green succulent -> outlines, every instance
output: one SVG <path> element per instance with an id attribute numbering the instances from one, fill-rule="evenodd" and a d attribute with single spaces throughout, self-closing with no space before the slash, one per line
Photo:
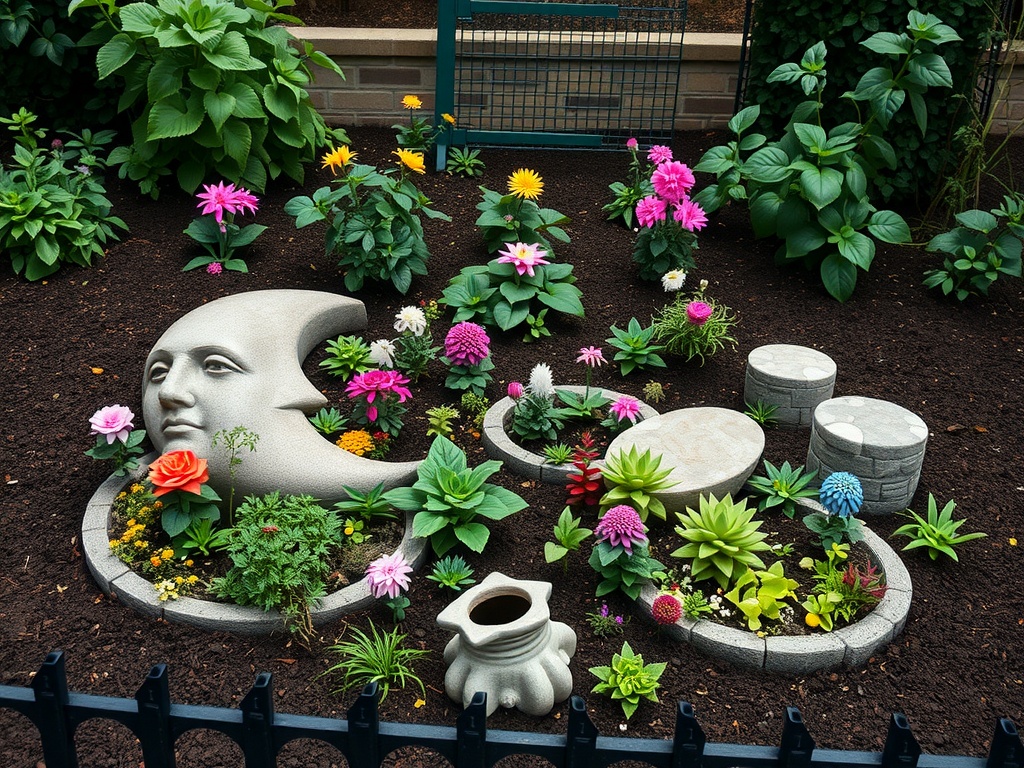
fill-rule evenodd
<path id="1" fill-rule="evenodd" d="M 650 448 L 641 453 L 636 446 L 631 446 L 626 452 L 619 451 L 607 458 L 602 473 L 608 491 L 600 499 L 601 515 L 612 507 L 622 504 L 632 506 L 644 522 L 650 514 L 661 520 L 666 520 L 665 504 L 653 494 L 675 486 L 679 482 L 666 480 L 674 468 L 660 469 L 662 454 L 651 454 Z"/>
<path id="2" fill-rule="evenodd" d="M 592 692 L 608 695 L 614 700 L 619 700 L 626 718 L 630 719 L 638 707 L 642 697 L 658 704 L 658 699 L 655 692 L 660 686 L 659 679 L 666 667 L 666 663 L 658 663 L 644 664 L 642 655 L 634 654 L 628 642 L 624 642 L 620 653 L 613 654 L 611 666 L 596 666 L 588 670 L 601 680 L 592 690 Z"/>
<path id="3" fill-rule="evenodd" d="M 799 586 L 798 582 L 785 576 L 782 561 L 776 561 L 767 570 L 757 571 L 748 568 L 745 573 L 736 580 L 734 588 L 724 595 L 732 603 L 745 615 L 749 630 L 758 632 L 762 627 L 762 619 L 778 621 L 786 599 L 796 597 L 795 589 Z"/>
<path id="4" fill-rule="evenodd" d="M 428 421 L 427 436 L 441 436 L 449 438 L 453 435 L 454 428 L 451 422 L 459 418 L 460 413 L 456 408 L 446 405 L 442 405 L 426 410 Z"/>
<path id="5" fill-rule="evenodd" d="M 394 508 L 386 498 L 383 483 L 380 483 L 368 492 L 362 493 L 357 489 L 347 486 L 342 486 L 349 499 L 336 502 L 333 506 L 333 510 L 347 517 L 354 515 L 365 521 L 370 522 L 376 518 L 397 519 Z"/>
<path id="6" fill-rule="evenodd" d="M 326 350 L 328 357 L 320 362 L 320 367 L 325 368 L 329 374 L 346 380 L 352 375 L 370 370 L 370 348 L 361 337 L 353 336 L 347 336 L 341 335 L 336 340 L 327 342 Z"/>
<path id="7" fill-rule="evenodd" d="M 833 591 L 820 594 L 811 594 L 801 605 L 807 612 L 804 623 L 813 628 L 818 627 L 827 632 L 832 631 L 835 624 L 836 612 L 843 599 L 841 594 Z"/>
<path id="8" fill-rule="evenodd" d="M 931 560 L 937 560 L 940 554 L 945 554 L 958 563 L 959 559 L 954 547 L 965 542 L 986 537 L 985 533 L 980 532 L 957 535 L 958 528 L 965 522 L 966 518 L 954 521 L 951 516 L 956 504 L 952 498 L 939 513 L 934 496 L 929 492 L 927 520 L 908 509 L 902 515 L 913 518 L 914 522 L 906 524 L 893 532 L 893 536 L 902 535 L 912 539 L 901 551 L 925 547 Z"/>
<path id="9" fill-rule="evenodd" d="M 308 418 L 312 425 L 321 433 L 328 437 L 342 431 L 347 423 L 348 419 L 341 415 L 340 411 L 333 407 L 329 409 L 323 407 L 315 414 Z"/>
<path id="10" fill-rule="evenodd" d="M 651 367 L 665 368 L 666 364 L 658 352 L 665 348 L 660 345 L 653 344 L 652 340 L 655 330 L 653 325 L 644 329 L 636 318 L 631 318 L 625 331 L 613 325 L 609 328 L 613 336 L 606 339 L 607 343 L 618 350 L 614 357 L 614 361 L 619 362 L 621 375 L 626 376 L 635 369 L 645 369 Z"/>
<path id="11" fill-rule="evenodd" d="M 678 516 L 682 525 L 675 528 L 676 533 L 689 542 L 672 553 L 673 557 L 692 558 L 692 580 L 713 579 L 725 591 L 744 574 L 748 568 L 764 569 L 765 565 L 756 552 L 770 551 L 770 547 L 764 540 L 769 534 L 760 531 L 762 521 L 752 521 L 756 508 L 747 508 L 746 501 L 734 502 L 728 493 L 721 501 L 712 494 L 707 497 L 701 496 L 698 511 L 689 508 Z"/>
<path id="12" fill-rule="evenodd" d="M 427 579 L 437 582 L 440 589 L 446 587 L 454 591 L 461 591 L 462 587 L 475 583 L 475 579 L 471 578 L 474 571 L 461 556 L 455 555 L 446 557 L 436 562 L 432 573 L 426 576 Z"/>
<path id="13" fill-rule="evenodd" d="M 815 478 L 815 473 L 805 473 L 802 465 L 794 469 L 787 460 L 779 469 L 765 459 L 764 464 L 767 476 L 753 476 L 748 481 L 749 486 L 758 494 L 763 496 L 757 505 L 758 512 L 781 506 L 781 511 L 792 520 L 796 510 L 795 498 L 815 498 L 819 495 L 817 488 L 807 488 Z"/>

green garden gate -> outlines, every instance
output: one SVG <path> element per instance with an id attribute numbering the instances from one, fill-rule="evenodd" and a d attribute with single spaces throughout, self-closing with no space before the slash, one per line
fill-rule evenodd
<path id="1" fill-rule="evenodd" d="M 657 7 L 648 0 L 628 0 L 618 5 L 589 0 L 582 2 L 521 2 L 517 0 L 439 0 L 437 51 L 436 125 L 445 113 L 456 116 L 457 124 L 438 147 L 438 167 L 442 169 L 447 146 L 479 145 L 580 147 L 584 148 L 621 147 L 629 136 L 650 144 L 671 142 L 676 107 L 687 0 L 664 0 Z"/>

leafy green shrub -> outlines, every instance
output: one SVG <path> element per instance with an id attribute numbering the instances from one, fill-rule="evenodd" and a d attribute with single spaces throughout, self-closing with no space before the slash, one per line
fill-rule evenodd
<path id="1" fill-rule="evenodd" d="M 114 75 L 124 87 L 117 110 L 133 112 L 132 145 L 115 149 L 109 162 L 121 165 L 120 176 L 138 182 L 143 193 L 157 198 L 159 178 L 174 171 L 180 187 L 191 194 L 209 176 L 219 176 L 261 192 L 282 173 L 301 183 L 304 175 L 303 163 L 311 162 L 330 134 L 340 139 L 340 133 L 328 130 L 305 89 L 312 79 L 310 62 L 343 77 L 340 67 L 306 42 L 297 51 L 295 38 L 279 22 L 298 23 L 294 18 L 278 12 L 291 1 L 245 4 L 231 0 L 162 0 L 157 4 L 136 1 L 118 7 L 115 0 L 72 0 L 68 12 L 83 8 L 99 8 L 102 16 L 88 42 L 103 42 L 95 58 L 100 82 Z"/>
<path id="2" fill-rule="evenodd" d="M 508 179 L 509 194 L 504 195 L 481 186 L 482 200 L 476 207 L 482 212 L 475 223 L 481 229 L 488 252 L 493 253 L 506 243 L 538 243 L 550 253 L 554 250 L 548 236 L 565 243 L 571 242 L 569 236 L 561 227 L 570 221 L 568 217 L 553 209 L 539 207 L 535 201 L 540 198 L 543 190 L 543 180 L 535 171 L 528 169 L 518 169 Z"/>
<path id="3" fill-rule="evenodd" d="M 954 547 L 966 542 L 986 537 L 985 533 L 979 532 L 964 534 L 957 534 L 958 529 L 967 519 L 953 520 L 952 513 L 956 506 L 955 501 L 951 499 L 939 513 L 934 496 L 929 493 L 927 515 L 926 519 L 908 509 L 904 514 L 914 521 L 895 530 L 892 536 L 901 535 L 912 539 L 902 551 L 923 547 L 934 562 L 943 553 L 958 563 L 959 559 Z"/>
<path id="4" fill-rule="evenodd" d="M 652 325 L 654 339 L 662 343 L 666 353 L 683 357 L 688 362 L 696 357 L 702 366 L 707 359 L 722 350 L 728 345 L 735 349 L 737 343 L 732 330 L 736 323 L 736 317 L 730 308 L 705 295 L 706 281 L 702 281 L 700 290 L 694 293 L 692 299 L 684 299 L 681 293 L 677 293 L 675 299 L 655 314 Z"/>
<path id="5" fill-rule="evenodd" d="M 633 507 L 644 522 L 651 515 L 661 520 L 666 520 L 665 505 L 653 494 L 674 487 L 678 482 L 666 480 L 672 471 L 672 467 L 661 469 L 662 456 L 646 448 L 642 453 L 634 444 L 626 451 L 621 450 L 607 457 L 601 472 L 608 490 L 600 499 L 601 513 L 617 505 L 626 504 Z"/>
<path id="6" fill-rule="evenodd" d="M 398 519 L 391 504 L 386 498 L 383 483 L 380 483 L 369 491 L 364 493 L 355 488 L 342 486 L 348 498 L 337 502 L 333 506 L 334 510 L 343 516 L 355 515 L 361 520 L 371 524 L 377 519 Z"/>
<path id="7" fill-rule="evenodd" d="M 344 381 L 353 375 L 371 370 L 371 348 L 361 337 L 341 335 L 336 339 L 327 343 L 326 349 L 327 357 L 319 363 L 320 367 L 325 369 L 330 375 L 339 377 Z"/>
<path id="8" fill-rule="evenodd" d="M 635 713 L 642 697 L 658 704 L 658 699 L 655 692 L 660 686 L 659 679 L 668 664 L 664 663 L 644 664 L 642 655 L 634 654 L 628 642 L 624 642 L 621 651 L 613 655 L 611 666 L 592 667 L 589 671 L 601 680 L 592 690 L 592 692 L 608 695 L 614 700 L 619 700 L 624 714 L 628 720 Z"/>
<path id="9" fill-rule="evenodd" d="M 475 518 L 500 520 L 525 508 L 528 503 L 513 492 L 485 481 L 502 467 L 500 461 L 488 460 L 473 468 L 468 467 L 465 453 L 446 438 L 437 436 L 418 470 L 418 478 L 413 486 L 393 489 L 385 493 L 385 498 L 398 509 L 414 512 L 413 535 L 420 538 L 429 538 L 435 554 L 440 557 L 460 542 L 476 553 L 482 552 L 489 538 L 489 529 Z"/>
<path id="10" fill-rule="evenodd" d="M 442 405 L 428 409 L 426 413 L 428 420 L 427 436 L 442 436 L 450 439 L 454 431 L 453 421 L 459 418 L 460 413 L 456 408 L 446 405 Z"/>
<path id="11" fill-rule="evenodd" d="M 545 542 L 544 549 L 545 563 L 563 562 L 563 574 L 567 572 L 569 553 L 579 550 L 582 543 L 593 534 L 593 530 L 585 527 L 581 527 L 581 519 L 573 516 L 569 507 L 565 507 L 559 517 L 557 523 L 553 528 L 555 541 Z"/>
<path id="12" fill-rule="evenodd" d="M 416 683 L 425 696 L 425 688 L 420 678 L 414 673 L 413 662 L 428 655 L 431 651 L 404 647 L 407 636 L 399 633 L 397 629 L 381 633 L 370 620 L 370 636 L 355 627 L 351 627 L 353 639 L 330 646 L 328 651 L 339 656 L 340 660 L 325 671 L 323 675 L 342 674 L 342 683 L 335 693 L 341 693 L 373 682 L 377 682 L 381 695 L 380 700 L 384 701 L 392 686 L 403 688 L 409 682 Z"/>

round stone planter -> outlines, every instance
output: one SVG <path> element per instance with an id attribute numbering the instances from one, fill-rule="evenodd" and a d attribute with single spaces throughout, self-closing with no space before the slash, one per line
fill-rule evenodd
<path id="1" fill-rule="evenodd" d="M 506 397 L 489 407 L 484 420 L 481 439 L 486 451 L 491 458 L 503 461 L 506 468 L 515 473 L 530 479 L 553 484 L 564 484 L 568 473 L 573 472 L 574 468 L 571 463 L 556 465 L 547 463 L 543 455 L 528 451 L 515 443 L 505 430 L 510 426 L 515 402 L 511 397 Z M 654 408 L 640 401 L 640 410 L 644 420 L 659 416 Z M 602 395 L 610 400 L 620 397 L 622 393 L 591 386 L 591 391 L 600 391 Z M 582 395 L 587 389 L 583 386 L 570 385 L 556 388 Z"/>
<path id="2" fill-rule="evenodd" d="M 268 612 L 253 606 L 242 606 L 187 597 L 161 602 L 152 582 L 136 573 L 110 552 L 108 531 L 111 524 L 113 500 L 124 487 L 145 477 L 149 463 L 158 455 L 154 453 L 142 458 L 140 467 L 127 478 L 112 475 L 95 492 L 86 509 L 82 526 L 82 544 L 87 566 L 103 592 L 120 600 L 143 615 L 189 625 L 208 630 L 222 630 L 248 635 L 268 634 L 286 627 L 286 617 L 278 611 Z M 364 609 L 375 601 L 365 578 L 326 596 L 310 612 L 314 626 L 321 626 L 349 613 Z M 427 557 L 427 539 L 412 537 L 412 513 L 406 513 L 405 533 L 398 549 L 415 568 L 419 568 Z"/>
<path id="3" fill-rule="evenodd" d="M 688 643 L 710 656 L 724 659 L 740 667 L 764 670 L 780 674 L 800 675 L 843 665 L 854 667 L 863 666 L 875 654 L 884 648 L 901 633 L 905 625 L 911 604 L 912 586 L 909 574 L 896 552 L 879 536 L 866 528 L 863 544 L 870 550 L 872 559 L 884 572 L 888 588 L 883 598 L 863 619 L 831 632 L 818 632 L 808 635 L 759 637 L 756 633 L 722 625 L 707 619 L 692 620 L 684 616 L 675 624 L 662 627 L 664 631 L 678 641 Z M 659 592 L 649 584 L 643 590 L 637 602 L 639 610 L 649 619 L 653 601 Z M 810 510 L 822 511 L 821 507 L 813 502 L 805 504 Z"/>

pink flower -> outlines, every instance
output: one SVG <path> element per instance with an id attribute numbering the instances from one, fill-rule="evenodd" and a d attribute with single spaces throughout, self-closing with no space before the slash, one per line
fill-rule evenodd
<path id="1" fill-rule="evenodd" d="M 615 416 L 617 421 L 621 422 L 627 419 L 633 424 L 635 424 L 640 413 L 640 404 L 637 399 L 627 395 L 622 395 L 613 402 L 609 407 L 609 411 Z"/>
<path id="2" fill-rule="evenodd" d="M 513 399 L 516 400 L 524 396 L 525 391 L 522 383 L 516 381 L 508 383 L 507 392 L 508 396 Z"/>
<path id="3" fill-rule="evenodd" d="M 701 301 L 690 301 L 686 307 L 687 321 L 695 325 L 700 326 L 706 323 L 712 314 L 713 309 L 708 303 Z"/>
<path id="4" fill-rule="evenodd" d="M 469 366 L 477 365 L 490 355 L 489 346 L 490 340 L 483 327 L 475 323 L 464 321 L 453 326 L 445 337 L 445 355 L 453 365 Z"/>
<path id="5" fill-rule="evenodd" d="M 206 270 L 208 274 L 215 275 L 221 274 L 223 270 L 223 265 L 219 262 L 212 262 L 207 266 Z"/>
<path id="6" fill-rule="evenodd" d="M 656 193 L 671 203 L 677 203 L 685 199 L 687 194 L 695 183 L 695 178 L 691 170 L 685 164 L 675 161 L 670 161 L 661 164 L 652 174 L 651 181 Z"/>
<path id="7" fill-rule="evenodd" d="M 373 404 L 378 394 L 384 397 L 391 395 L 397 395 L 400 403 L 411 397 L 411 391 L 403 385 L 409 383 L 409 379 L 394 370 L 372 370 L 354 376 L 346 387 L 346 394 L 351 400 L 365 395 L 368 406 L 367 411 L 367 419 L 372 422 L 377 420 L 378 410 Z"/>
<path id="8" fill-rule="evenodd" d="M 626 141 L 626 146 L 629 151 L 634 152 L 638 149 L 638 142 L 636 138 L 631 137 Z"/>
<path id="9" fill-rule="evenodd" d="M 580 348 L 579 355 L 574 362 L 580 363 L 584 363 L 592 368 L 596 368 L 607 362 L 603 355 L 602 348 L 591 346 L 589 347 Z"/>
<path id="10" fill-rule="evenodd" d="M 196 206 L 202 208 L 202 215 L 213 213 L 222 232 L 226 230 L 223 221 L 225 212 L 231 214 L 242 213 L 247 208 L 254 214 L 257 209 L 258 199 L 247 190 L 243 188 L 236 189 L 234 184 L 225 185 L 222 181 L 216 185 L 203 185 L 205 192 L 196 195 L 201 202 Z"/>
<path id="11" fill-rule="evenodd" d="M 682 617 L 682 606 L 679 600 L 675 596 L 668 594 L 660 594 L 654 600 L 652 606 L 652 615 L 656 622 L 661 625 L 667 625 L 676 623 Z"/>
<path id="12" fill-rule="evenodd" d="M 647 156 L 649 161 L 659 165 L 665 162 L 672 161 L 673 157 L 671 148 L 663 145 L 655 145 L 650 148 Z"/>
<path id="13" fill-rule="evenodd" d="M 89 422 L 92 427 L 90 434 L 99 435 L 105 435 L 107 444 L 112 444 L 116 439 L 125 444 L 133 427 L 134 413 L 127 407 L 117 404 L 101 408 L 90 417 Z"/>
<path id="14" fill-rule="evenodd" d="M 383 555 L 369 564 L 366 570 L 367 579 L 373 596 L 379 599 L 386 595 L 390 598 L 394 598 L 409 587 L 410 583 L 409 576 L 413 573 L 413 569 L 399 551 L 389 555 Z"/>
<path id="15" fill-rule="evenodd" d="M 656 196 L 647 196 L 638 202 L 636 208 L 636 214 L 638 222 L 643 226 L 648 227 L 653 227 L 655 223 L 665 221 L 667 205 L 665 201 Z"/>
<path id="16" fill-rule="evenodd" d="M 534 267 L 549 264 L 545 259 L 547 252 L 539 249 L 539 244 L 511 243 L 506 245 L 507 251 L 499 251 L 500 256 L 497 260 L 498 263 L 510 263 L 514 265 L 516 270 L 519 275 L 527 274 L 531 277 L 535 275 Z"/>
<path id="17" fill-rule="evenodd" d="M 705 212 L 700 205 L 686 198 L 674 205 L 673 216 L 674 220 L 687 230 L 691 231 L 702 229 L 708 222 Z"/>
<path id="18" fill-rule="evenodd" d="M 596 526 L 595 533 L 599 541 L 607 541 L 613 546 L 622 546 L 626 553 L 632 555 L 632 546 L 647 542 L 643 524 L 639 515 L 633 507 L 626 505 L 618 505 L 608 510 Z"/>

